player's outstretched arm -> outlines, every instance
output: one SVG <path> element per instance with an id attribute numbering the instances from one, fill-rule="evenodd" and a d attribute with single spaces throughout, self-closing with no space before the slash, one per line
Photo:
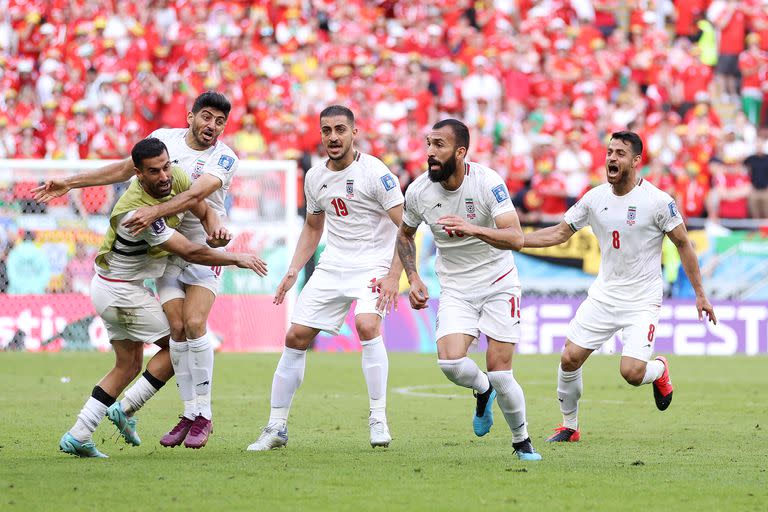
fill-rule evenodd
<path id="1" fill-rule="evenodd" d="M 448 230 L 461 235 L 473 236 L 499 249 L 510 250 L 520 250 L 523 246 L 524 237 L 518 216 L 513 210 L 494 217 L 495 228 L 474 225 L 468 222 L 463 217 L 452 215 L 440 217 L 437 222 L 442 225 Z"/>
<path id="2" fill-rule="evenodd" d="M 371 284 L 371 288 L 380 290 L 376 306 L 377 310 L 389 312 L 392 307 L 397 311 L 397 305 L 400 277 L 403 271 L 403 266 L 398 255 L 397 244 L 395 244 L 393 256 L 391 262 L 390 269 L 387 275 L 377 279 Z M 387 210 L 387 214 L 395 225 L 399 228 L 402 222 L 403 209 L 403 205 L 398 205 Z"/>
<path id="3" fill-rule="evenodd" d="M 112 163 L 95 170 L 81 173 L 63 178 L 59 178 L 46 180 L 44 184 L 33 189 L 35 202 L 46 203 L 69 192 L 72 189 L 112 184 L 126 181 L 132 177 L 135 172 L 133 162 L 131 158 L 127 158 L 118 162 Z"/>
<path id="4" fill-rule="evenodd" d="M 698 315 L 700 320 L 704 319 L 704 312 L 713 324 L 717 323 L 713 307 L 708 300 L 704 290 L 697 256 L 693 247 L 689 239 L 685 225 L 681 223 L 669 232 L 667 234 L 677 248 L 683 268 L 691 283 L 696 295 L 696 306 L 698 311 Z"/>
<path id="5" fill-rule="evenodd" d="M 278 286 L 273 303 L 277 305 L 282 303 L 286 294 L 295 283 L 299 273 L 306 263 L 316 250 L 323 232 L 325 220 L 325 212 L 314 214 L 308 213 L 303 227 L 292 259 L 289 268 L 284 277 Z"/>
<path id="6" fill-rule="evenodd" d="M 191 208 L 190 212 L 200 219 L 202 225 L 208 236 L 206 242 L 210 247 L 216 248 L 225 246 L 231 241 L 232 237 L 231 233 L 222 225 L 221 218 L 215 210 L 208 205 L 206 201 L 200 201 Z"/>
<path id="7" fill-rule="evenodd" d="M 569 224 L 562 220 L 559 224 L 524 234 L 524 242 L 523 247 L 537 248 L 555 246 L 567 241 L 575 232 Z"/>
<path id="8" fill-rule="evenodd" d="M 217 251 L 206 246 L 192 242 L 176 231 L 167 241 L 159 246 L 165 250 L 179 256 L 186 261 L 197 264 L 215 266 L 226 266 L 233 265 L 238 267 L 252 270 L 262 277 L 267 275 L 267 264 L 255 255 L 246 253 L 230 253 L 222 251 Z"/>
<path id="9" fill-rule="evenodd" d="M 159 218 L 165 217 L 186 211 L 191 209 L 221 187 L 222 183 L 220 179 L 210 174 L 204 174 L 194 181 L 191 187 L 187 190 L 178 194 L 166 202 L 151 206 L 143 207 L 137 210 L 132 217 L 124 222 L 124 226 L 134 237 Z"/>
<path id="10" fill-rule="evenodd" d="M 415 263 L 416 259 L 415 236 L 417 229 L 410 226 L 402 222 L 398 233 L 396 245 L 399 257 L 406 273 L 410 285 L 409 301 L 413 309 L 423 309 L 427 307 L 428 295 L 428 290 L 419 275 Z"/>

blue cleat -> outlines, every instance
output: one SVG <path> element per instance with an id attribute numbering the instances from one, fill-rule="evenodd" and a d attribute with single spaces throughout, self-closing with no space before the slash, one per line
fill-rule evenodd
<path id="1" fill-rule="evenodd" d="M 537 461 L 542 460 L 542 456 L 536 452 L 532 445 L 530 437 L 525 439 L 525 440 L 517 443 L 513 443 L 513 447 L 518 458 L 523 461 Z"/>
<path id="2" fill-rule="evenodd" d="M 77 440 L 67 431 L 62 437 L 59 443 L 60 450 L 66 453 L 80 457 L 107 458 L 109 457 L 97 449 L 93 441 L 81 442 Z"/>
<path id="3" fill-rule="evenodd" d="M 473 429 L 475 434 L 479 437 L 486 435 L 490 430 L 493 424 L 493 413 L 492 406 L 497 394 L 494 388 L 489 384 L 488 390 L 482 394 L 475 392 L 474 395 L 477 401 L 475 414 L 473 418 Z"/>
<path id="4" fill-rule="evenodd" d="M 122 409 L 119 401 L 115 403 L 107 409 L 107 416 L 117 428 L 121 435 L 127 443 L 134 446 L 138 446 L 142 443 L 136 431 L 136 419 L 132 417 L 128 417 Z"/>

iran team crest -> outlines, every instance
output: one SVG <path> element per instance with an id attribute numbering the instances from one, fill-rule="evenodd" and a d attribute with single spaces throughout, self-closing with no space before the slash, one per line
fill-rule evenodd
<path id="1" fill-rule="evenodd" d="M 352 199 L 354 195 L 354 180 L 351 179 L 346 181 L 346 198 L 348 199 Z"/>
<path id="2" fill-rule="evenodd" d="M 195 163 L 194 169 L 192 175 L 192 179 L 195 180 L 199 178 L 203 173 L 203 169 L 206 161 L 204 158 L 198 158 L 198 159 Z"/>
<path id="3" fill-rule="evenodd" d="M 471 220 L 475 218 L 476 216 L 476 211 L 474 203 L 472 198 L 468 198 L 466 199 L 465 200 L 465 205 L 467 214 L 467 218 Z"/>
<path id="4" fill-rule="evenodd" d="M 631 226 L 635 224 L 636 220 L 636 207 L 634 206 L 629 206 L 627 212 L 627 224 Z"/>

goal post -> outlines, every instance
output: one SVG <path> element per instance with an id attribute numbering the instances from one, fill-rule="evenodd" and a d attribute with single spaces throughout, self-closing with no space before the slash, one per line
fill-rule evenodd
<path id="1" fill-rule="evenodd" d="M 122 184 L 74 190 L 44 206 L 34 203 L 31 190 L 46 180 L 96 169 L 115 161 L 99 160 L 0 160 L 0 241 L 8 256 L 22 245 L 30 249 L 24 254 L 29 260 L 18 266 L 19 257 L 14 257 L 0 296 L 0 349 L 21 338 L 27 350 L 51 350 L 79 347 L 109 348 L 105 331 L 90 302 L 88 284 L 93 274 L 93 257 L 108 226 L 108 212 L 127 185 Z M 271 304 L 274 292 L 287 269 L 302 226 L 298 210 L 300 204 L 297 162 L 290 160 L 241 160 L 227 196 L 225 225 L 234 235 L 226 250 L 254 252 L 268 262 L 269 275 L 263 279 L 250 271 L 230 267 L 223 270 L 219 295 L 209 318 L 209 328 L 220 342 L 220 349 L 235 351 L 272 351 L 281 349 L 296 294 L 294 286 L 282 307 Z"/>

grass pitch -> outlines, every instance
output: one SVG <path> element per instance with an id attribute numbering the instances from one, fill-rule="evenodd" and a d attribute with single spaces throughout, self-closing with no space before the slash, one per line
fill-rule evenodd
<path id="1" fill-rule="evenodd" d="M 655 409 L 651 387 L 631 388 L 618 375 L 619 356 L 595 356 L 584 366 L 585 391 L 581 408 L 582 442 L 550 446 L 542 441 L 561 418 L 555 397 L 557 356 L 517 356 L 514 373 L 526 392 L 530 433 L 544 460 L 539 463 L 522 463 L 512 454 L 510 433 L 497 406 L 495 412 L 496 423 L 489 435 L 477 439 L 470 428 L 474 402 L 469 391 L 448 384 L 431 355 L 390 354 L 389 423 L 394 439 L 390 449 L 371 449 L 368 444 L 367 397 L 358 354 L 309 354 L 306 377 L 291 410 L 289 447 L 268 453 L 247 453 L 244 448 L 257 437 L 268 416 L 270 385 L 278 354 L 217 354 L 214 387 L 214 433 L 204 450 L 162 448 L 157 440 L 175 422 L 180 406 L 173 381 L 140 412 L 139 433 L 144 443 L 134 448 L 112 438 L 115 429 L 106 419 L 94 435 L 98 448 L 111 456 L 105 460 L 73 458 L 58 451 L 58 439 L 70 426 L 96 381 L 112 366 L 113 354 L 81 353 L 38 354 L 0 352 L 0 510 L 110 510 L 353 510 L 697 510 L 766 510 L 768 506 L 768 405 L 765 388 L 766 358 L 673 357 L 670 362 L 676 398 L 664 414 Z"/>

